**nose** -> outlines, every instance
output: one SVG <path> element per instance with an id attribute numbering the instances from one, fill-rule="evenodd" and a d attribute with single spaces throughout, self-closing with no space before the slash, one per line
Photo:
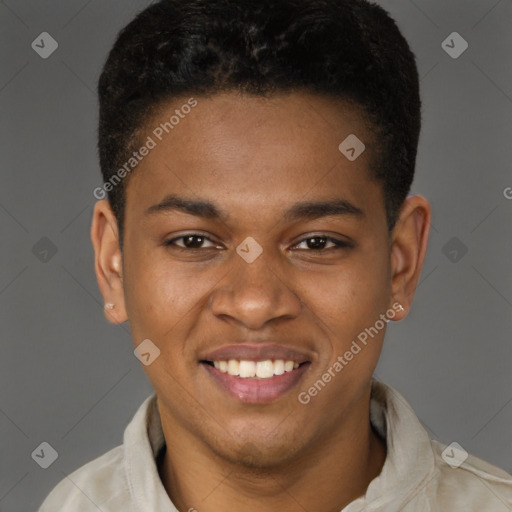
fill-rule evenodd
<path id="1" fill-rule="evenodd" d="M 231 322 L 238 323 L 251 330 L 256 330 L 277 319 L 294 319 L 300 314 L 302 306 L 300 299 L 292 289 L 286 274 L 278 263 L 268 261 L 268 253 L 263 252 L 254 262 L 248 263 L 237 255 L 234 256 L 233 269 L 212 293 L 209 300 L 210 308 L 215 316 Z"/>

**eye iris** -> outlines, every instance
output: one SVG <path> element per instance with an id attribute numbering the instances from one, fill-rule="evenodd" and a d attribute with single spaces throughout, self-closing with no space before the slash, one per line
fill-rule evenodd
<path id="1" fill-rule="evenodd" d="M 204 240 L 205 237 L 201 236 L 194 235 L 191 235 L 183 237 L 184 245 L 188 248 L 199 248 L 202 244 Z M 192 242 L 190 241 L 195 239 L 196 241 L 199 240 L 199 243 L 194 244 L 193 240 Z"/>
<path id="2" fill-rule="evenodd" d="M 307 244 L 310 249 L 317 249 L 324 248 L 326 243 L 326 239 L 321 237 L 314 237 L 307 240 Z"/>

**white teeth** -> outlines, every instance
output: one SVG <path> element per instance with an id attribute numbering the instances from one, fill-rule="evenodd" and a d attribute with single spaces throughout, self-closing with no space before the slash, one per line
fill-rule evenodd
<path id="1" fill-rule="evenodd" d="M 260 378 L 268 378 L 273 376 L 274 374 L 274 369 L 273 364 L 271 360 L 267 360 L 265 361 L 261 361 L 257 362 L 256 367 L 256 376 Z"/>
<path id="2" fill-rule="evenodd" d="M 288 372 L 293 370 L 294 366 L 294 362 L 290 360 L 289 360 L 284 363 L 284 368 L 285 372 Z"/>
<path id="3" fill-rule="evenodd" d="M 283 360 L 277 360 L 275 361 L 274 362 L 274 370 L 273 370 L 275 375 L 280 375 L 285 373 L 285 365 Z"/>
<path id="4" fill-rule="evenodd" d="M 241 360 L 239 364 L 239 376 L 243 378 L 255 377 L 256 373 L 256 363 L 253 361 Z"/>
<path id="5" fill-rule="evenodd" d="M 214 367 L 224 373 L 242 378 L 255 378 L 264 379 L 271 378 L 275 375 L 281 375 L 286 372 L 290 372 L 299 367 L 299 363 L 292 360 L 274 360 L 255 361 L 245 360 L 236 360 L 232 359 L 228 361 L 223 360 L 213 361 Z"/>
<path id="6" fill-rule="evenodd" d="M 228 361 L 227 369 L 227 373 L 231 375 L 235 376 L 239 375 L 239 362 L 236 360 L 234 360 L 233 359 Z"/>

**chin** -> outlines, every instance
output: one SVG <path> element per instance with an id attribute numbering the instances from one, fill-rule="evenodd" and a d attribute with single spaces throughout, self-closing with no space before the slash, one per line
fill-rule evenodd
<path id="1" fill-rule="evenodd" d="M 293 436 L 287 435 L 280 439 L 273 437 L 271 440 L 263 435 L 255 438 L 254 434 L 245 436 L 247 439 L 240 438 L 235 442 L 232 438 L 226 439 L 224 449 L 216 448 L 217 455 L 233 464 L 256 470 L 269 470 L 290 462 L 299 456 L 299 447 L 296 443 L 292 442 Z"/>

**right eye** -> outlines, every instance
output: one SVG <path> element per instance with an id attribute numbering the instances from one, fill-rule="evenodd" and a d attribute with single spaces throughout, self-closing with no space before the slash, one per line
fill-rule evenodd
<path id="1" fill-rule="evenodd" d="M 169 240 L 164 243 L 165 246 L 172 246 L 179 249 L 184 250 L 198 250 L 203 249 L 202 244 L 206 241 L 212 242 L 213 246 L 205 248 L 217 247 L 218 245 L 209 238 L 204 235 L 197 233 L 189 233 Z M 176 242 L 178 241 L 183 241 L 181 245 Z"/>

